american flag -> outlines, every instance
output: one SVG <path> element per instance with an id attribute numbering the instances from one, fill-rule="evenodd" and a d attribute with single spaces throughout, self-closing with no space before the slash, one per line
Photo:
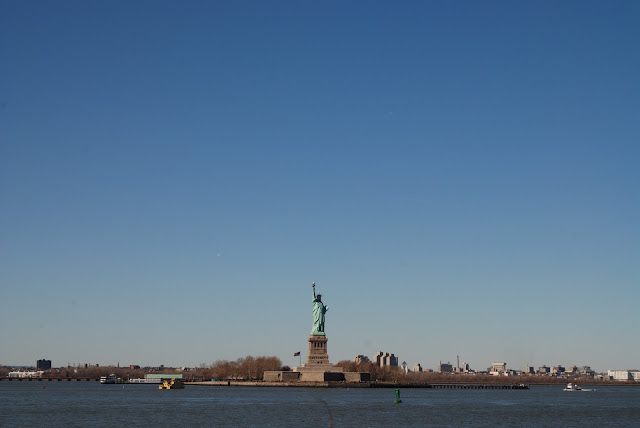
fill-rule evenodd
<path id="1" fill-rule="evenodd" d="M 300 356 L 300 351 L 294 353 L 294 358 L 296 356 Z"/>

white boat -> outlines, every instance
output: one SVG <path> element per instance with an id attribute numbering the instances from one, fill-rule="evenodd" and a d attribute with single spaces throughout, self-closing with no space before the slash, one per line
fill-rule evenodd
<path id="1" fill-rule="evenodd" d="M 114 384 L 118 383 L 117 380 L 118 380 L 114 373 L 109 376 L 102 376 L 100 379 L 100 383 L 103 384 Z"/>
<path id="2" fill-rule="evenodd" d="M 581 387 L 576 384 L 570 383 L 568 383 L 566 387 L 566 388 L 563 389 L 563 391 L 581 391 L 582 389 Z"/>
<path id="3" fill-rule="evenodd" d="M 584 391 L 586 392 L 591 391 L 596 391 L 596 389 L 584 389 L 577 385 L 577 384 L 570 383 L 562 390 L 565 391 Z"/>

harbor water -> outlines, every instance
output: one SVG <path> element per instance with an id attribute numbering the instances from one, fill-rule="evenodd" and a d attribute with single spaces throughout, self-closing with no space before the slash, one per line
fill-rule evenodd
<path id="1" fill-rule="evenodd" d="M 251 387 L 223 387 L 189 386 L 181 390 L 159 390 L 157 385 L 102 385 L 97 382 L 0 382 L 0 427 L 43 427 L 172 426 L 209 427 L 218 426 L 251 427 L 285 426 L 344 427 L 365 427 L 388 426 L 396 427 L 455 426 L 515 426 L 640 427 L 640 387 L 606 386 L 591 392 L 564 392 L 562 386 L 532 386 L 530 390 L 461 390 L 401 389 L 402 404 L 394 404 L 394 389 Z"/>

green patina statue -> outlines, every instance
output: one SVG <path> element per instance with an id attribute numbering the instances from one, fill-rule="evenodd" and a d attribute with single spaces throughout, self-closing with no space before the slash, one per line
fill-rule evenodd
<path id="1" fill-rule="evenodd" d="M 313 293 L 313 316 L 314 314 L 313 328 L 311 334 L 314 335 L 325 335 L 325 314 L 329 308 L 322 303 L 321 298 L 321 294 L 316 295 L 315 288 L 315 282 L 312 283 Z"/>

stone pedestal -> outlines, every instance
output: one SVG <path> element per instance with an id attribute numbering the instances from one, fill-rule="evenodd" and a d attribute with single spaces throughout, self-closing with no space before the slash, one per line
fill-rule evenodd
<path id="1" fill-rule="evenodd" d="M 293 371 L 303 373 L 301 381 L 314 381 L 337 380 L 344 380 L 335 378 L 335 374 L 342 374 L 343 368 L 333 366 L 329 361 L 327 349 L 327 339 L 325 335 L 317 335 L 311 334 L 308 340 L 309 344 L 309 349 L 306 362 L 300 367 L 294 367 Z M 333 376 L 330 379 L 326 376 Z"/>
<path id="2" fill-rule="evenodd" d="M 325 335 L 315 335 L 311 334 L 308 340 L 309 347 L 306 364 L 303 366 L 308 367 L 319 365 L 326 365 L 330 364 L 328 355 L 327 350 L 327 342 L 328 340 Z"/>

